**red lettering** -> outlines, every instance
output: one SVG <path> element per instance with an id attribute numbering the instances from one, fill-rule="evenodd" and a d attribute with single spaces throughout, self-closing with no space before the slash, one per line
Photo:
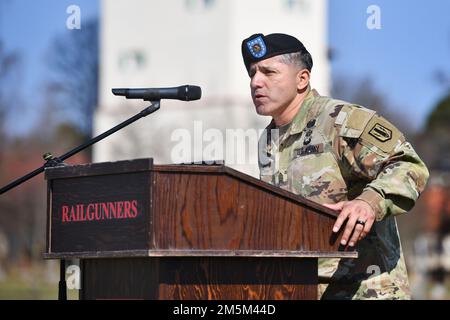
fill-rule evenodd
<path id="1" fill-rule="evenodd" d="M 76 221 L 80 221 L 82 219 L 83 213 L 84 210 L 80 210 L 80 206 L 82 205 L 79 204 L 77 205 L 76 206 Z"/>
<path id="2" fill-rule="evenodd" d="M 102 209 L 101 202 L 100 204 L 96 204 L 95 219 L 96 221 L 100 221 L 102 218 Z"/>
<path id="3" fill-rule="evenodd" d="M 66 222 L 70 222 L 68 215 L 69 209 L 69 207 L 64 205 L 62 207 L 62 223 Z"/>
<path id="4" fill-rule="evenodd" d="M 110 214 L 110 218 L 116 218 L 117 216 L 117 212 L 116 203 L 114 202 L 109 202 L 108 205 L 109 203 Z"/>
<path id="5" fill-rule="evenodd" d="M 109 218 L 109 210 L 108 203 L 103 203 L 101 204 L 102 210 L 102 219 Z"/>
<path id="6" fill-rule="evenodd" d="M 76 216 L 75 209 L 72 205 L 70 212 L 70 220 L 73 221 L 77 221 Z"/>
<path id="7" fill-rule="evenodd" d="M 96 204 L 93 204 L 93 210 L 90 210 L 86 212 L 86 219 L 90 221 L 92 221 L 94 218 L 95 213 L 96 209 Z"/>
<path id="8" fill-rule="evenodd" d="M 84 204 L 79 204 L 77 205 L 76 206 L 77 215 L 76 213 L 77 218 L 77 221 L 80 221 L 82 219 L 84 212 L 85 209 Z"/>
<path id="9" fill-rule="evenodd" d="M 132 202 L 131 200 L 131 213 L 130 217 L 134 218 L 137 217 L 137 212 L 138 214 L 137 207 L 137 200 L 133 200 Z"/>
<path id="10" fill-rule="evenodd" d="M 136 218 L 138 215 L 138 200 L 132 200 L 130 201 L 104 202 L 84 204 L 76 204 L 72 206 L 66 205 L 61 205 L 61 219 L 62 223 L 81 221 L 99 221 L 111 219 L 123 219 Z"/>
<path id="11" fill-rule="evenodd" d="M 122 210 L 124 202 L 120 201 L 121 202 L 117 202 L 117 218 L 123 218 L 123 212 Z"/>
<path id="12" fill-rule="evenodd" d="M 124 212 L 125 210 L 124 218 L 128 219 L 130 216 L 130 209 L 131 205 L 130 201 L 125 201 L 124 204 Z"/>
<path id="13" fill-rule="evenodd" d="M 91 205 L 90 203 L 87 207 L 86 213 L 86 217 L 92 217 L 94 214 L 95 209 L 95 205 L 91 203 Z"/>
<path id="14" fill-rule="evenodd" d="M 86 216 L 85 207 L 86 206 L 82 205 L 82 210 L 79 211 L 79 214 L 77 218 L 77 221 L 84 221 L 86 220 Z"/>

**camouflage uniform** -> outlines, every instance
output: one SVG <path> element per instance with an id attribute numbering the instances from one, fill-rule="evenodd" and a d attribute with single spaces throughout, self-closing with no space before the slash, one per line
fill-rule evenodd
<path id="1" fill-rule="evenodd" d="M 261 136 L 259 155 L 260 175 L 262 180 L 322 204 L 331 204 L 346 200 L 360 199 L 370 204 L 376 214 L 376 220 L 369 234 L 355 245 L 359 255 L 359 259 L 319 259 L 319 297 L 325 299 L 410 299 L 410 293 L 406 268 L 398 233 L 395 216 L 411 209 L 423 190 L 429 175 L 427 168 L 411 146 L 394 126 L 371 110 L 342 101 L 320 96 L 315 90 L 310 90 L 296 115 L 291 123 L 278 131 L 273 121 L 266 129 L 269 134 Z"/>

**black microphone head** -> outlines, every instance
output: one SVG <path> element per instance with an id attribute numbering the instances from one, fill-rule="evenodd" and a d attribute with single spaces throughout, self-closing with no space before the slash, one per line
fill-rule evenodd
<path id="1" fill-rule="evenodd" d="M 128 99 L 142 99 L 146 101 L 155 101 L 163 99 L 176 99 L 180 100 L 187 101 L 197 100 L 201 98 L 201 88 L 197 86 L 185 85 L 184 86 L 168 88 L 118 88 L 112 89 L 112 93 L 117 96 L 124 96 Z"/>
<path id="2" fill-rule="evenodd" d="M 201 98 L 202 92 L 200 87 L 198 86 L 185 85 L 180 87 L 179 88 L 180 99 L 182 100 L 189 101 L 198 100 Z"/>
<path id="3" fill-rule="evenodd" d="M 127 89 L 112 89 L 112 93 L 117 96 L 126 96 L 127 92 Z"/>

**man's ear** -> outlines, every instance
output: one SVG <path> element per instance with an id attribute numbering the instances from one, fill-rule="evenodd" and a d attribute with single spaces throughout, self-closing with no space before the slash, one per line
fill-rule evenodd
<path id="1" fill-rule="evenodd" d="M 300 91 L 304 91 L 309 85 L 310 78 L 310 74 L 309 70 L 305 69 L 301 69 L 297 74 L 297 89 Z"/>

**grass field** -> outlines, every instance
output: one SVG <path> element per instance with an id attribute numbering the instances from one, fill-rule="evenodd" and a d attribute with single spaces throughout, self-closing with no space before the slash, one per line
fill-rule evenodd
<path id="1" fill-rule="evenodd" d="M 57 263 L 52 262 L 24 267 L 18 267 L 8 271 L 0 279 L 0 300 L 58 300 L 59 267 Z M 78 290 L 67 290 L 67 298 L 70 300 L 78 300 Z"/>

